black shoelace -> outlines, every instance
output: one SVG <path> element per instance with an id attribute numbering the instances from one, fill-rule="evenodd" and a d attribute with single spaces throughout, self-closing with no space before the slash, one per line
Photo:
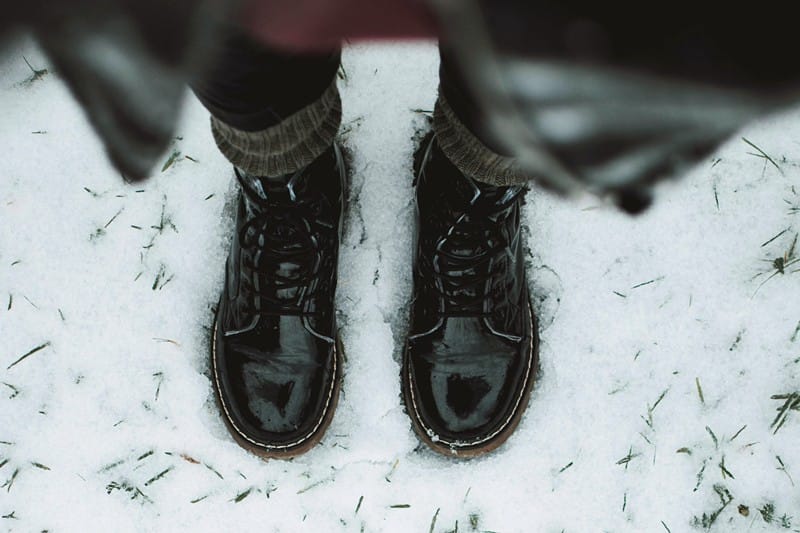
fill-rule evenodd
<path id="1" fill-rule="evenodd" d="M 493 205 L 491 209 L 482 209 L 478 206 L 472 206 L 452 223 L 445 235 L 437 241 L 430 261 L 421 263 L 430 269 L 428 278 L 431 282 L 430 286 L 438 295 L 443 304 L 442 315 L 447 316 L 486 316 L 491 315 L 490 288 L 493 281 L 500 271 L 497 267 L 502 256 L 508 252 L 510 243 L 503 229 L 517 196 L 515 195 L 499 205 Z"/>
<path id="2" fill-rule="evenodd" d="M 320 239 L 315 224 L 323 224 L 317 219 L 321 209 L 321 198 L 304 199 L 296 198 L 289 190 L 269 193 L 267 201 L 254 196 L 252 192 L 244 187 L 249 202 L 257 206 L 258 213 L 243 224 L 239 229 L 239 241 L 244 251 L 243 266 L 250 271 L 251 279 L 243 278 L 243 289 L 249 294 L 247 312 L 272 315 L 281 314 L 314 315 L 317 311 L 307 309 L 304 304 L 320 286 L 319 274 L 322 258 Z"/>

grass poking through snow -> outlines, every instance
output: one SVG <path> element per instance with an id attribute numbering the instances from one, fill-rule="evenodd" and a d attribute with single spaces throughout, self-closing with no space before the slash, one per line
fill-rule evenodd
<path id="1" fill-rule="evenodd" d="M 773 434 L 776 434 L 786 422 L 792 411 L 800 411 L 800 392 L 792 392 L 792 393 L 773 395 L 770 399 L 783 401 L 782 405 L 776 409 L 778 413 L 769 427 L 774 428 Z"/>
<path id="2" fill-rule="evenodd" d="M 50 341 L 48 341 L 32 349 L 21 356 L 7 367 L 7 370 L 9 370 L 29 357 L 41 351 L 50 346 Z"/>

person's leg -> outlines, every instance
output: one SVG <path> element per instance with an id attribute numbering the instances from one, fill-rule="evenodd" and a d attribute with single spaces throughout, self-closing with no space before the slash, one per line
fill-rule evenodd
<path id="1" fill-rule="evenodd" d="M 232 30 L 222 43 L 213 66 L 192 87 L 199 100 L 211 112 L 214 137 L 222 153 L 237 167 L 253 175 L 276 176 L 297 170 L 310 163 L 333 143 L 341 118 L 341 105 L 336 84 L 336 74 L 339 66 L 340 52 L 312 55 L 293 55 L 268 49 L 241 33 Z"/>
<path id="2" fill-rule="evenodd" d="M 495 144 L 486 130 L 486 117 L 448 50 L 443 44 L 440 48 L 440 86 L 434 114 L 434 130 L 439 145 L 448 158 L 465 174 L 484 183 L 503 186 L 524 185 L 530 181 L 530 176 L 525 175 L 518 167 L 514 158 L 508 156 L 503 149 Z"/>
<path id="3" fill-rule="evenodd" d="M 242 35 L 233 35 L 226 41 L 215 66 L 193 87 L 201 102 L 212 112 L 212 131 L 219 149 L 232 163 L 241 188 L 236 225 L 211 343 L 213 384 L 226 423 L 234 438 L 244 447 L 264 457 L 289 458 L 307 450 L 320 440 L 332 417 L 340 384 L 342 356 L 333 309 L 345 178 L 342 157 L 334 143 L 341 116 L 341 105 L 335 83 L 340 55 L 290 56 L 266 49 Z"/>
<path id="4" fill-rule="evenodd" d="M 482 454 L 502 444 L 517 425 L 528 400 L 537 363 L 538 334 L 526 284 L 523 251 L 520 236 L 520 213 L 527 177 L 519 171 L 513 158 L 502 155 L 483 138 L 481 111 L 452 63 L 443 53 L 439 97 L 435 106 L 432 135 L 423 143 L 415 171 L 420 224 L 414 271 L 414 286 L 410 332 L 403 359 L 403 395 L 416 432 L 432 449 L 449 455 L 470 456 Z"/>

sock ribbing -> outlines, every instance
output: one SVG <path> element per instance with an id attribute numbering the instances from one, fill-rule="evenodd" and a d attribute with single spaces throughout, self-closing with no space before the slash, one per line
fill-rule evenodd
<path id="1" fill-rule="evenodd" d="M 476 180 L 496 186 L 524 185 L 533 178 L 522 171 L 515 158 L 501 155 L 493 151 L 477 138 L 458 118 L 441 92 L 434 108 L 433 126 L 440 148 L 447 158 L 464 174 Z"/>
<path id="2" fill-rule="evenodd" d="M 211 123 L 213 136 L 221 152 L 234 165 L 249 174 L 257 176 L 275 177 L 294 172 L 310 164 L 332 144 L 340 126 L 342 110 L 340 97 L 335 79 L 318 100 L 284 119 L 278 124 L 263 130 L 252 132 L 240 130 L 232 127 L 212 116 Z"/>

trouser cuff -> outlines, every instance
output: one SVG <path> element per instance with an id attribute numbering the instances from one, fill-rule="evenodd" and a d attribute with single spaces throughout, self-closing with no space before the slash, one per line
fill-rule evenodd
<path id="1" fill-rule="evenodd" d="M 439 96 L 434 109 L 433 128 L 440 148 L 447 158 L 465 175 L 473 179 L 495 186 L 525 185 L 533 177 L 522 171 L 515 158 L 501 155 L 495 152 L 478 139 L 459 119 L 440 90 Z"/>
<path id="2" fill-rule="evenodd" d="M 260 131 L 243 131 L 228 125 L 212 116 L 211 121 L 212 133 L 219 149 L 232 164 L 249 174 L 257 176 L 276 177 L 297 171 L 311 163 L 327 149 L 331 146 L 340 126 L 342 109 L 335 77 L 333 82 L 318 100 L 284 119 L 280 123 Z"/>

